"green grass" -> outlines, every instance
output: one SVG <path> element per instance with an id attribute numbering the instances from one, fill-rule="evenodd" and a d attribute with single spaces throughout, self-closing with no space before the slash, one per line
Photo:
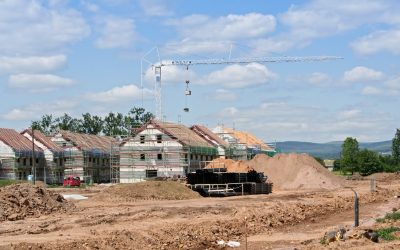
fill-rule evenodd
<path id="1" fill-rule="evenodd" d="M 382 218 L 380 218 L 376 219 L 376 222 L 381 223 L 383 223 L 387 221 L 396 221 L 400 220 L 400 212 L 390 212 L 392 213 L 388 213 Z"/>
<path id="2" fill-rule="evenodd" d="M 21 183 L 25 181 L 17 180 L 0 180 L 0 187 L 2 187 L 13 184 L 17 183 Z"/>
<path id="3" fill-rule="evenodd" d="M 400 239 L 400 238 L 393 236 L 392 233 L 395 232 L 400 231 L 400 228 L 398 227 L 390 227 L 388 228 L 383 228 L 376 231 L 378 233 L 379 237 L 387 241 L 397 240 Z"/>

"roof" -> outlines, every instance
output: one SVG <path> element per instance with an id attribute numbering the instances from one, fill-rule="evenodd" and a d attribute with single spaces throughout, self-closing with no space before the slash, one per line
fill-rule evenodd
<path id="1" fill-rule="evenodd" d="M 262 150 L 273 151 L 271 147 L 267 145 L 261 140 L 255 136 L 248 132 L 242 131 L 234 130 L 230 128 L 223 127 L 223 133 L 225 133 L 229 134 L 238 140 L 239 143 L 242 143 L 249 147 L 253 147 L 258 148 Z"/>
<path id="2" fill-rule="evenodd" d="M 181 143 L 186 146 L 199 147 L 210 147 L 215 148 L 213 145 L 204 139 L 196 133 L 184 125 L 183 124 L 179 124 L 167 122 L 159 121 L 152 119 L 138 130 L 135 132 L 139 133 L 145 129 L 150 125 L 154 125 L 153 126 L 169 136 L 174 139 L 176 139 Z"/>
<path id="3" fill-rule="evenodd" d="M 32 142 L 22 135 L 13 129 L 1 128 L 0 129 L 0 140 L 10 147 L 15 151 L 32 151 Z M 38 152 L 43 152 L 43 150 L 42 150 L 36 146 L 35 145 L 35 150 Z"/>
<path id="4" fill-rule="evenodd" d="M 114 137 L 93 135 L 89 134 L 77 133 L 64 130 L 60 130 L 59 132 L 64 139 L 70 142 L 75 146 L 79 148 L 84 151 L 96 151 L 98 150 L 103 152 L 104 153 L 109 153 L 111 148 L 112 144 L 116 142 L 117 141 L 113 138 Z"/>
<path id="5" fill-rule="evenodd" d="M 62 152 L 63 150 L 63 149 L 53 142 L 50 138 L 46 136 L 38 130 L 34 130 L 34 134 L 35 140 L 39 141 L 41 143 L 45 146 L 51 151 L 56 152 Z M 23 135 L 24 133 L 28 133 L 31 137 L 32 135 L 32 129 L 27 129 L 20 133 Z"/>
<path id="6" fill-rule="evenodd" d="M 225 148 L 229 146 L 229 144 L 222 139 L 216 134 L 206 127 L 201 125 L 193 125 L 190 129 L 192 130 L 204 139 L 208 141 L 210 143 L 214 145 L 221 146 L 225 147 Z"/>

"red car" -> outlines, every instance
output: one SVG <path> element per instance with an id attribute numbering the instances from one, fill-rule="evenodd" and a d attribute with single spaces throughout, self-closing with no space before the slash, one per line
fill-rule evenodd
<path id="1" fill-rule="evenodd" d="M 74 187 L 79 187 L 81 183 L 80 177 L 76 176 L 68 176 L 64 178 L 63 186 Z"/>

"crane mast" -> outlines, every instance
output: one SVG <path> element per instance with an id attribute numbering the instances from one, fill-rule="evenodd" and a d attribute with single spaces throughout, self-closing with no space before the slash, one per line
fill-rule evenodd
<path id="1" fill-rule="evenodd" d="M 162 119 L 162 97 L 161 93 L 162 87 L 162 80 L 161 75 L 163 67 L 174 66 L 184 66 L 188 69 L 189 66 L 196 65 L 210 65 L 233 64 L 238 64 L 261 63 L 275 63 L 298 62 L 304 62 L 325 61 L 343 59 L 342 57 L 334 56 L 308 56 L 302 57 L 284 56 L 279 57 L 251 57 L 247 58 L 225 59 L 213 59 L 191 60 L 163 60 L 153 65 L 155 72 L 155 103 L 156 109 L 155 113 L 156 119 Z"/>

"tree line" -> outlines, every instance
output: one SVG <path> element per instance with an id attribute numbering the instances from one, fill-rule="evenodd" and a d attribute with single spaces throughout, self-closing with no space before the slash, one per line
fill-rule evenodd
<path id="1" fill-rule="evenodd" d="M 67 130 L 73 132 L 98 135 L 101 134 L 109 136 L 122 135 L 131 135 L 132 128 L 137 128 L 154 118 L 153 114 L 140 107 L 132 107 L 126 115 L 119 113 L 115 113 L 111 112 L 103 118 L 99 116 L 88 113 L 84 113 L 81 118 L 75 118 L 65 113 L 63 116 L 55 117 L 50 114 L 43 115 L 41 119 L 34 121 L 32 121 L 31 126 L 33 129 L 38 130 L 47 135 L 49 135 L 59 130 Z"/>
<path id="2" fill-rule="evenodd" d="M 358 172 L 362 175 L 368 175 L 379 172 L 395 172 L 400 171 L 400 129 L 397 129 L 394 137 L 392 140 L 392 155 L 381 155 L 373 151 L 366 149 L 360 150 L 358 142 L 356 138 L 349 137 L 343 142 L 342 147 L 341 158 L 335 161 L 334 166 L 334 170 L 338 170 L 344 173 L 351 173 Z"/>

